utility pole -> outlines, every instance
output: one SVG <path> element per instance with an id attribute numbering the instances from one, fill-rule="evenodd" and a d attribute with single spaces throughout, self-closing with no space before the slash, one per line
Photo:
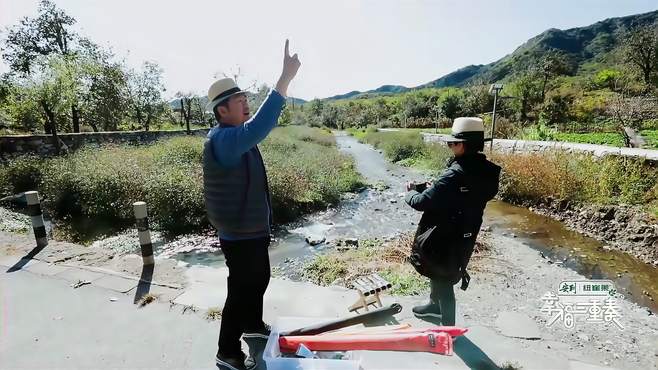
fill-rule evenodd
<path id="1" fill-rule="evenodd" d="M 495 129 L 496 116 L 496 112 L 497 100 L 499 92 L 503 89 L 503 84 L 492 84 L 489 90 L 489 93 L 494 95 L 494 100 L 492 116 L 492 129 L 491 134 L 490 151 L 494 150 L 493 149 L 493 144 Z"/>

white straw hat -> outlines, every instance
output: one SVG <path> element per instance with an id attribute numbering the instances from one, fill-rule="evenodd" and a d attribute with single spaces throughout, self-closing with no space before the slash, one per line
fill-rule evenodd
<path id="1" fill-rule="evenodd" d="M 224 78 L 214 82 L 210 87 L 208 91 L 208 99 L 209 103 L 205 106 L 207 110 L 213 110 L 215 106 L 223 101 L 236 94 L 245 93 L 245 91 L 241 90 L 233 79 L 229 78 Z"/>
<path id="2" fill-rule="evenodd" d="M 444 138 L 444 141 L 449 142 L 481 141 L 484 141 L 484 125 L 482 119 L 475 117 L 458 117 L 453 122 L 451 131 L 451 135 Z"/>

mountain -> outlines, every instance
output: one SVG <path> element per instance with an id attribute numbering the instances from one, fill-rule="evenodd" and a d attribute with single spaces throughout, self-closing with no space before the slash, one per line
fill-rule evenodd
<path id="1" fill-rule="evenodd" d="M 356 91 L 352 91 L 348 93 L 340 95 L 336 95 L 325 99 L 332 100 L 336 100 L 353 98 L 360 97 L 366 94 L 380 95 L 393 94 L 404 92 L 411 90 L 410 88 L 398 85 L 384 85 L 374 90 L 370 90 L 365 92 Z"/>
<path id="2" fill-rule="evenodd" d="M 429 82 L 413 88 L 398 86 L 385 85 L 380 88 L 363 92 L 355 91 L 346 94 L 334 96 L 326 99 L 344 99 L 367 96 L 399 93 L 415 89 L 431 87 L 462 87 L 474 82 L 487 83 L 509 79 L 519 70 L 523 70 L 537 62 L 550 51 L 559 51 L 565 54 L 573 71 L 577 73 L 583 71 L 593 64 L 612 64 L 615 60 L 615 50 L 622 44 L 625 33 L 635 25 L 643 26 L 652 24 L 658 26 L 658 10 L 647 13 L 617 18 L 607 19 L 585 27 L 574 28 L 566 30 L 550 29 L 532 38 L 518 48 L 512 53 L 492 63 L 485 65 L 470 65 Z"/>

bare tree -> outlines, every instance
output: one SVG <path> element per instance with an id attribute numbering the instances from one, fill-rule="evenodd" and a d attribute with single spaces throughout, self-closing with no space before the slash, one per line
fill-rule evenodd
<path id="1" fill-rule="evenodd" d="M 654 25 L 634 28 L 626 39 L 625 55 L 627 62 L 640 71 L 642 75 L 647 91 L 650 89 L 653 84 L 655 76 L 654 75 L 658 68 L 658 28 Z"/>
<path id="2" fill-rule="evenodd" d="M 619 93 L 614 96 L 608 104 L 607 111 L 616 121 L 618 130 L 622 136 L 626 147 L 640 147 L 644 141 L 638 132 L 641 128 L 643 121 L 655 117 L 658 113 L 658 100 L 654 97 L 646 95 L 644 96 L 630 96 L 625 93 Z"/>

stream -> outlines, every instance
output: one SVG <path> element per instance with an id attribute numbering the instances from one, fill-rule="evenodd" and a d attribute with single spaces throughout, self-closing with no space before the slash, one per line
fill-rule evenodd
<path id="1" fill-rule="evenodd" d="M 270 248 L 271 265 L 280 273 L 294 279 L 299 278 L 304 263 L 319 254 L 333 249 L 332 242 L 340 239 L 355 238 L 360 240 L 377 238 L 382 239 L 392 238 L 400 233 L 415 230 L 421 214 L 407 206 L 404 200 L 404 184 L 410 181 L 419 182 L 431 179 L 415 170 L 389 163 L 380 152 L 343 133 L 337 133 L 336 139 L 339 150 L 355 158 L 357 169 L 372 186 L 356 194 L 347 194 L 337 206 L 306 216 L 294 223 L 286 225 L 275 231 L 275 239 Z M 547 263 L 554 263 L 576 271 L 587 278 L 612 280 L 620 293 L 628 299 L 658 313 L 658 305 L 651 297 L 658 297 L 658 269 L 642 262 L 627 254 L 605 247 L 604 243 L 566 228 L 563 224 L 548 217 L 535 214 L 529 210 L 500 201 L 492 201 L 487 205 L 483 227 L 489 228 L 494 238 L 513 238 L 534 249 L 540 251 Z M 182 236 L 173 241 L 161 241 L 156 233 L 154 237 L 154 247 L 159 256 L 175 258 L 193 265 L 220 266 L 224 261 L 216 237 L 211 234 Z M 127 244 L 119 235 L 117 241 L 103 240 L 99 243 Z M 315 247 L 306 242 L 306 238 L 319 242 Z"/>
<path id="2" fill-rule="evenodd" d="M 414 230 L 421 214 L 407 206 L 404 201 L 404 183 L 411 181 L 421 181 L 429 179 L 415 170 L 389 163 L 380 152 L 350 136 L 340 133 L 335 136 L 339 150 L 355 158 L 357 169 L 373 187 L 347 197 L 338 206 L 305 217 L 297 223 L 288 225 L 275 233 L 276 239 L 270 250 L 271 264 L 283 270 L 299 270 L 304 262 L 331 248 L 330 243 L 338 239 L 355 238 L 359 239 L 380 238 L 391 238 L 402 232 Z M 624 253 L 604 248 L 604 243 L 566 228 L 563 224 L 548 217 L 535 214 L 529 210 L 500 201 L 492 201 L 487 206 L 483 225 L 490 228 L 494 236 L 515 238 L 532 248 L 541 251 L 545 258 L 555 263 L 574 270 L 588 278 L 612 280 L 620 292 L 630 300 L 658 312 L 658 304 L 642 292 L 647 292 L 654 297 L 658 297 L 658 270 Z M 224 263 L 220 251 L 177 253 L 174 257 L 192 264 L 215 265 Z M 326 241 L 312 247 L 306 242 L 306 238 Z"/>

